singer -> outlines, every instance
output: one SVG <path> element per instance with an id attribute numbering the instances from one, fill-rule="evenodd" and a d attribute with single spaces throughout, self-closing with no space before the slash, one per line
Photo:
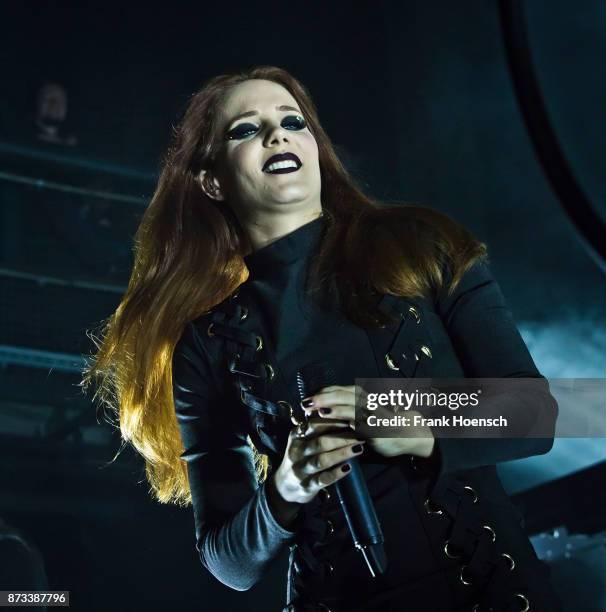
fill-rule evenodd
<path id="1" fill-rule="evenodd" d="M 429 425 L 418 424 L 415 437 L 362 439 L 351 427 L 356 377 L 542 377 L 527 350 L 487 262 L 487 248 L 456 220 L 425 205 L 379 203 L 363 193 L 343 166 L 323 128 L 307 89 L 284 69 L 262 65 L 238 74 L 215 77 L 193 96 L 180 123 L 175 127 L 155 194 L 135 235 L 134 267 L 127 293 L 109 324 L 90 376 L 101 376 L 103 398 L 118 397 L 121 433 L 144 456 L 151 490 L 160 502 L 193 506 L 197 552 L 203 566 L 224 584 L 241 592 L 254 586 L 285 547 L 290 553 L 285 610 L 295 611 L 554 612 L 561 609 L 551 586 L 548 567 L 537 558 L 497 474 L 496 463 L 549 452 L 554 438 L 496 439 L 435 438 Z M 354 546 L 332 485 L 349 476 L 352 459 L 360 463 L 385 538 L 387 572 L 373 577 Z M 296 372 L 312 361 L 330 365 L 336 380 L 314 391 L 301 407 Z M 546 390 L 527 409 L 555 423 L 558 405 Z M 371 109 L 358 121 L 373 121 Z M 306 409 L 306 423 L 296 416 Z"/>

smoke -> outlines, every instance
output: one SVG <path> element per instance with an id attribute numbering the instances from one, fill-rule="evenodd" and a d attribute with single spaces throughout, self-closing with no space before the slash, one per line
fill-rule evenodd
<path id="1" fill-rule="evenodd" d="M 555 321 L 519 323 L 518 327 L 540 372 L 548 378 L 606 378 L 606 328 L 603 319 L 587 317 L 583 319 L 571 316 L 566 319 Z M 585 468 L 606 458 L 606 438 L 556 438 L 552 450 L 547 454 L 509 462 L 499 465 L 498 469 L 504 485 L 509 494 L 513 494 L 545 482 Z"/>

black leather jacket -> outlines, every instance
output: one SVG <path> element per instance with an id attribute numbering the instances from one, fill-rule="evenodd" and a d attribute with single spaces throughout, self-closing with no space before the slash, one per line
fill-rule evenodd
<path id="1" fill-rule="evenodd" d="M 280 465 L 290 428 L 289 406 L 298 401 L 295 374 L 303 364 L 320 359 L 334 364 L 339 385 L 352 385 L 358 377 L 475 377 L 480 378 L 541 377 L 517 329 L 499 287 L 486 264 L 477 264 L 465 274 L 453 296 L 439 291 L 430 299 L 407 299 L 384 295 L 379 306 L 401 313 L 400 323 L 369 330 L 354 326 L 335 310 L 313 304 L 304 290 L 305 272 L 324 225 L 322 216 L 244 258 L 251 275 L 231 297 L 187 325 L 175 349 L 173 361 L 173 393 L 193 502 L 197 548 L 202 564 L 220 581 L 236 590 L 246 590 L 259 581 L 284 546 L 290 546 L 287 610 L 336 610 L 511 611 L 529 609 L 553 612 L 560 609 L 551 587 L 548 566 L 539 560 L 522 528 L 522 517 L 503 489 L 496 470 L 496 463 L 549 452 L 553 438 L 485 439 L 436 438 L 435 451 L 429 460 L 407 455 L 387 459 L 367 448 L 360 459 L 385 535 L 389 569 L 386 575 L 372 579 L 359 553 L 354 548 L 336 500 L 326 492 L 305 505 L 292 532 L 279 525 L 269 508 L 264 483 L 258 486 L 247 436 L 270 458 L 270 470 Z M 528 410 L 555 423 L 558 405 L 547 390 L 537 394 Z"/>

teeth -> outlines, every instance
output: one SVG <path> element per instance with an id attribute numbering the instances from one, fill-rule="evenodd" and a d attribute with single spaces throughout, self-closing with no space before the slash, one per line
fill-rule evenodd
<path id="1" fill-rule="evenodd" d="M 284 160 L 286 161 L 277 162 L 273 163 L 268 167 L 266 171 L 270 172 L 278 169 L 287 168 L 291 167 L 298 168 L 298 167 L 297 163 L 292 160 Z"/>

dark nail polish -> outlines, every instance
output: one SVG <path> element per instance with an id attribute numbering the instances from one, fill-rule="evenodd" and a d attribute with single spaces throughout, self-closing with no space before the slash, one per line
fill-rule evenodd
<path id="1" fill-rule="evenodd" d="M 304 408 L 309 408 L 313 406 L 313 400 L 311 399 L 306 399 L 302 401 L 301 404 Z"/>
<path id="2" fill-rule="evenodd" d="M 346 473 L 350 471 L 351 468 L 349 464 L 346 464 L 341 467 L 341 471 Z"/>
<path id="3" fill-rule="evenodd" d="M 356 444 L 358 445 L 354 445 L 351 450 L 355 453 L 359 453 L 362 452 L 363 448 L 361 444 Z"/>
<path id="4" fill-rule="evenodd" d="M 330 414 L 331 412 L 331 408 L 320 408 L 319 412 L 320 411 L 323 414 Z"/>

